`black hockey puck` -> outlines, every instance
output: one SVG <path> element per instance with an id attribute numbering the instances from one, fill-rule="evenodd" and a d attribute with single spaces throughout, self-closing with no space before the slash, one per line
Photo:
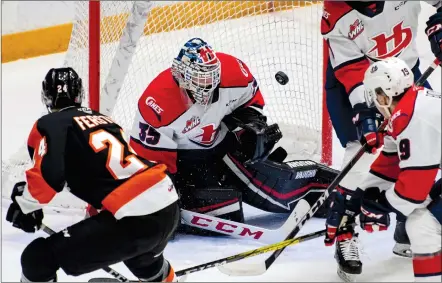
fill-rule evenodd
<path id="1" fill-rule="evenodd" d="M 279 71 L 275 74 L 275 78 L 279 84 L 284 85 L 286 85 L 288 83 L 289 79 L 287 75 L 283 72 L 282 71 Z"/>

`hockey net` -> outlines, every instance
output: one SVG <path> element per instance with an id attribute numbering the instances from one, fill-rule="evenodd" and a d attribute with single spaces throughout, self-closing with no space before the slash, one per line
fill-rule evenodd
<path id="1" fill-rule="evenodd" d="M 284 136 L 280 144 L 289 152 L 289 158 L 313 159 L 327 164 L 331 163 L 331 127 L 325 108 L 323 92 L 323 43 L 319 28 L 322 11 L 321 1 L 157 1 L 78 1 L 76 5 L 75 18 L 69 46 L 64 65 L 73 67 L 83 79 L 88 102 L 90 107 L 110 116 L 129 133 L 137 106 L 137 101 L 146 87 L 160 72 L 169 67 L 180 48 L 189 39 L 195 37 L 203 38 L 217 51 L 228 53 L 237 57 L 247 64 L 258 82 L 266 103 L 265 111 L 271 123 L 278 123 Z M 25 170 L 31 166 L 26 151 L 22 151 L 3 165 L 2 196 L 8 198 L 15 182 L 23 180 Z M 84 207 L 85 204 L 63 194 L 51 204 L 64 207 Z M 279 71 L 285 72 L 291 80 L 285 85 L 279 85 L 274 76 Z"/>

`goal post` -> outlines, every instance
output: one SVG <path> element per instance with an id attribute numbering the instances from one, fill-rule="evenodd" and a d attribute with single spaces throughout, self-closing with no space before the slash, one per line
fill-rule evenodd
<path id="1" fill-rule="evenodd" d="M 89 75 L 88 77 L 89 83 L 89 107 L 99 112 L 100 94 L 100 28 L 100 22 L 101 17 L 100 8 L 100 1 L 89 1 L 89 34 L 89 67 L 88 71 Z"/>
<path id="2" fill-rule="evenodd" d="M 323 44 L 322 53 L 323 57 L 322 72 L 322 84 L 323 88 L 322 93 L 322 123 L 321 125 L 322 133 L 321 137 L 322 149 L 320 162 L 326 165 L 332 165 L 332 142 L 333 138 L 332 123 L 327 109 L 326 92 L 325 88 L 326 82 L 326 76 L 327 68 L 329 57 L 329 51 L 327 41 L 323 38 Z"/>
<path id="3" fill-rule="evenodd" d="M 137 101 L 147 86 L 160 72 L 169 67 L 183 44 L 192 37 L 201 37 L 217 51 L 228 53 L 241 59 L 248 67 L 258 82 L 266 104 L 264 111 L 270 122 L 279 124 L 284 137 L 279 144 L 285 148 L 292 159 L 312 159 L 327 164 L 332 164 L 332 128 L 326 108 L 324 86 L 328 51 L 320 33 L 320 23 L 322 12 L 322 1 L 77 1 L 75 5 L 75 18 L 69 45 L 64 64 L 75 69 L 83 80 L 88 106 L 110 116 L 129 133 L 137 108 Z M 6 163 L 2 161 L 2 196 L 9 198 L 14 183 L 23 180 L 25 170 L 32 166 L 25 147 Z M 65 196 L 54 202 L 55 206 L 85 208 L 85 203 L 72 201 L 71 197 Z M 290 81 L 285 85 L 279 85 L 274 76 L 280 70 L 289 76 Z"/>

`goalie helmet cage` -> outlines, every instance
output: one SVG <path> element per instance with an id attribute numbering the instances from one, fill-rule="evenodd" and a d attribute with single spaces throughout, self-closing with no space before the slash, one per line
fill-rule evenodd
<path id="1" fill-rule="evenodd" d="M 322 12 L 322 1 L 77 1 L 75 5 L 75 17 L 69 45 L 64 64 L 74 68 L 82 78 L 89 107 L 112 117 L 129 134 L 139 98 L 148 84 L 161 72 L 170 67 L 181 46 L 190 38 L 201 37 L 217 51 L 234 55 L 243 61 L 257 80 L 266 103 L 265 112 L 271 123 L 278 123 L 284 136 L 280 143 L 289 153 L 289 158 L 300 159 L 311 159 L 331 165 L 332 151 L 332 129 L 325 103 L 324 85 L 328 51 L 320 33 L 320 24 Z M 23 171 L 31 165 L 26 154 L 22 153 L 3 168 L 3 184 L 2 195 L 9 198 L 14 183 L 24 179 Z M 74 203 L 70 197 L 64 196 L 54 201 L 55 206 L 84 208 L 84 203 Z M 274 76 L 279 71 L 285 72 L 291 80 L 285 85 L 279 85 Z"/>

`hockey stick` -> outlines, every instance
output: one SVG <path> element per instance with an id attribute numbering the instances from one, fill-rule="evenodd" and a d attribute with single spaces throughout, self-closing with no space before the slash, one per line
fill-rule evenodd
<path id="1" fill-rule="evenodd" d="M 244 252 L 202 264 L 184 269 L 176 272 L 176 277 L 181 277 L 189 274 L 201 271 L 215 267 L 219 267 L 223 265 L 260 255 L 261 254 L 280 249 L 284 247 L 295 245 L 303 242 L 321 237 L 325 235 L 326 229 L 304 235 L 297 238 L 284 241 L 276 243 L 252 250 Z M 110 282 L 109 278 L 93 278 L 88 281 L 91 282 Z M 118 281 L 110 279 L 114 282 L 118 282 Z"/>
<path id="2" fill-rule="evenodd" d="M 129 278 L 128 280 L 127 278 L 116 271 L 108 266 L 104 267 L 101 269 L 103 270 L 116 278 L 118 281 L 123 282 L 129 282 Z M 42 224 L 41 227 L 42 230 L 49 235 L 52 235 L 56 233 L 56 232 L 44 224 Z"/>
<path id="3" fill-rule="evenodd" d="M 366 145 L 364 145 L 349 162 L 335 178 L 331 183 L 321 197 L 316 201 L 308 212 L 294 228 L 285 239 L 286 241 L 294 238 L 307 221 L 314 215 L 329 196 L 333 190 L 337 187 L 340 182 L 353 167 L 356 163 L 363 155 L 365 152 Z M 222 273 L 233 276 L 255 276 L 260 275 L 266 272 L 279 256 L 286 247 L 282 247 L 282 248 L 275 251 L 264 261 L 252 264 L 232 265 L 226 266 L 219 269 Z"/>
<path id="4" fill-rule="evenodd" d="M 421 86 L 426 82 L 428 78 L 432 73 L 438 66 L 441 66 L 441 62 L 440 60 L 436 58 L 432 63 L 415 83 L 416 86 Z"/>
<path id="5" fill-rule="evenodd" d="M 297 224 L 301 216 L 305 215 L 311 206 L 304 200 L 300 200 L 284 224 L 279 229 L 269 230 L 254 226 L 231 221 L 207 215 L 185 210 L 181 210 L 182 222 L 184 224 L 203 229 L 217 232 L 239 238 L 256 239 L 263 241 L 282 241 L 277 239 L 282 237 L 280 236 L 289 233 L 290 229 Z M 190 268 L 177 272 L 177 276 L 182 276 L 187 273 L 191 273 L 213 267 L 218 266 L 212 262 L 191 268 Z M 106 266 L 101 269 L 113 276 L 120 282 L 129 282 L 129 279 L 128 279 L 110 267 Z M 42 224 L 41 229 L 49 235 L 56 233 L 56 232 L 44 224 Z M 105 282 L 109 280 L 109 278 L 92 278 L 90 282 Z M 231 262 L 237 261 L 241 259 L 238 255 L 229 257 Z M 254 256 L 266 252 L 274 250 L 275 249 L 269 249 L 247 257 Z M 232 233 L 230 229 L 234 229 L 240 233 Z M 296 244 L 296 240 L 291 243 L 287 245 Z M 276 243 L 272 246 L 280 245 L 283 243 Z M 195 271 L 188 272 L 192 269 Z M 264 250 L 266 247 L 260 248 Z M 319 233 L 317 237 L 321 236 Z M 223 261 L 224 259 L 218 261 Z"/>
<path id="6" fill-rule="evenodd" d="M 214 267 L 220 267 L 220 266 L 255 256 L 272 251 L 284 248 L 288 246 L 294 245 L 310 240 L 321 237 L 326 233 L 326 229 L 304 235 L 300 237 L 283 241 L 252 250 L 241 253 L 231 256 L 219 259 L 192 267 L 175 272 L 178 277 L 192 273 L 200 271 Z"/>
<path id="7" fill-rule="evenodd" d="M 325 230 L 324 230 L 302 236 L 296 239 L 291 239 L 288 241 L 276 243 L 253 250 L 224 258 L 181 270 L 176 272 L 176 276 L 181 278 L 177 281 L 181 282 L 185 281 L 188 274 L 223 265 L 229 263 L 237 261 L 281 248 L 290 245 L 294 245 L 298 243 L 319 237 L 325 234 Z M 299 221 L 301 216 L 305 215 L 309 211 L 310 207 L 307 201 L 301 199 L 296 206 L 289 217 L 292 218 L 291 224 L 295 226 Z M 111 282 L 109 278 L 103 278 L 99 277 L 90 279 L 89 282 Z M 218 218 L 196 213 L 197 217 L 204 217 L 205 220 L 218 219 Z M 54 232 L 53 231 L 43 225 L 43 229 L 49 234 Z M 182 214 L 186 215 L 187 210 L 182 210 Z M 44 229 L 49 229 L 49 233 Z M 112 282 L 117 282 L 114 278 Z M 118 279 L 112 272 L 111 274 Z M 117 280 L 123 282 L 128 282 L 121 280 Z M 195 214 L 189 213 L 190 216 Z M 226 221 L 221 223 L 227 223 Z"/>
<path id="8" fill-rule="evenodd" d="M 334 189 L 338 186 L 341 181 L 354 166 L 364 154 L 368 146 L 366 142 L 358 151 L 355 155 L 335 178 L 331 183 L 324 193 L 313 205 L 308 213 L 302 218 L 300 222 L 287 237 L 286 240 L 294 238 L 303 226 L 317 211 L 329 196 Z M 220 271 L 228 275 L 241 276 L 253 276 L 260 275 L 266 272 L 279 256 L 286 247 L 277 250 L 270 255 L 265 261 L 254 264 L 242 265 L 231 265 L 220 268 Z M 424 83 L 441 62 L 437 58 L 433 62 L 416 82 L 415 85 L 420 86 Z M 378 131 L 382 131 L 388 123 L 388 120 L 384 120 L 382 124 L 378 127 Z"/>
<path id="9" fill-rule="evenodd" d="M 295 209 L 291 213 L 285 222 L 280 228 L 274 229 L 267 229 L 260 227 L 223 219 L 205 214 L 201 214 L 196 212 L 181 209 L 181 223 L 190 226 L 227 235 L 231 236 L 235 238 L 258 241 L 265 244 L 270 244 L 284 240 L 284 237 L 290 233 L 294 226 L 298 223 L 302 216 L 306 214 L 310 207 L 308 203 L 299 201 Z"/>

